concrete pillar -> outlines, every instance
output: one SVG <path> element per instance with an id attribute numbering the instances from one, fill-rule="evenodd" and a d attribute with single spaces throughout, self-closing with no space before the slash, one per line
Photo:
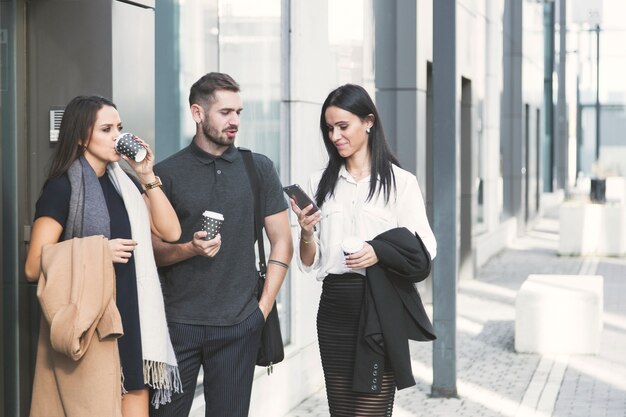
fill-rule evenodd
<path id="1" fill-rule="evenodd" d="M 428 186 L 427 182 L 426 115 L 426 66 L 418 68 L 418 62 L 425 62 L 418 57 L 418 20 L 428 14 L 413 0 L 374 0 L 375 38 L 375 70 L 376 102 L 385 130 L 386 136 L 394 153 L 398 158 L 403 168 L 416 175 L 423 194 L 427 192 Z M 432 300 L 432 290 L 431 279 L 419 284 L 418 290 L 424 301 L 428 302 Z M 430 200 L 430 195 L 424 194 L 425 201 Z M 418 10 L 423 14 L 418 17 Z"/>
<path id="2" fill-rule="evenodd" d="M 431 391 L 433 397 L 457 397 L 456 376 L 456 298 L 459 256 L 458 240 L 459 228 L 459 168 L 457 128 L 457 102 L 456 43 L 456 0 L 438 0 L 433 3 L 433 69 L 432 73 L 433 91 L 433 202 L 434 206 L 433 215 L 434 232 L 438 241 L 438 253 L 434 263 L 433 278 L 433 319 L 435 332 L 437 336 L 433 346 L 433 383 Z"/>
<path id="3" fill-rule="evenodd" d="M 502 69 L 502 43 L 501 39 L 502 33 L 500 25 L 501 13 L 501 6 L 494 1 L 488 1 L 486 5 L 487 21 L 487 33 L 485 93 L 484 115 L 483 126 L 485 142 L 485 171 L 483 195 L 484 199 L 484 217 L 487 229 L 491 231 L 495 230 L 499 227 L 502 207 L 499 199 L 501 186 L 500 179 L 500 156 L 501 119 Z"/>
<path id="4" fill-rule="evenodd" d="M 512 0 L 505 0 L 503 23 L 503 54 L 504 58 L 502 110 L 501 139 L 501 150 L 503 161 L 504 203 L 504 212 L 518 221 L 518 234 L 523 233 L 525 226 L 524 199 L 526 162 L 526 150 L 524 138 L 524 122 L 522 88 L 522 8 L 523 2 Z"/>
<path id="5" fill-rule="evenodd" d="M 566 95 L 566 39 L 567 35 L 566 20 L 566 0 L 559 0 L 558 5 L 559 31 L 558 79 L 557 101 L 556 108 L 555 133 L 554 137 L 555 145 L 555 154 L 554 152 L 556 184 L 557 189 L 566 189 L 569 184 L 568 172 L 569 168 L 568 160 L 569 152 L 567 108 Z"/>
<path id="6" fill-rule="evenodd" d="M 376 55 L 375 60 L 375 71 L 376 101 L 389 143 L 404 169 L 416 174 L 417 169 L 424 168 L 417 166 L 418 150 L 417 134 L 418 126 L 418 108 L 417 63 L 417 2 L 413 0 L 395 0 L 391 1 L 375 0 L 374 5 Z"/>
<path id="7" fill-rule="evenodd" d="M 554 111 L 553 100 L 553 81 L 552 76 L 554 65 L 554 2 L 548 2 L 544 4 L 544 83 L 544 137 L 542 150 L 543 186 L 544 190 L 552 193 L 554 184 L 554 120 L 553 115 Z"/>
<path id="8" fill-rule="evenodd" d="M 155 90 L 155 111 L 158 116 L 155 121 L 155 129 L 156 155 L 158 160 L 162 160 L 180 149 L 181 124 L 181 114 L 180 110 L 181 92 L 188 91 L 190 86 L 182 86 L 182 90 L 179 84 L 181 68 L 179 50 L 179 2 L 175 0 L 161 0 L 155 10 L 155 20 L 157 29 L 155 33 L 155 41 L 158 46 L 155 50 L 155 79 L 157 88 Z"/>

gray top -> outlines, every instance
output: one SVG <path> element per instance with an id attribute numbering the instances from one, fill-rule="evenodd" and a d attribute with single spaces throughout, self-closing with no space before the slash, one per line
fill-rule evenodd
<path id="1" fill-rule="evenodd" d="M 219 157 L 208 154 L 192 142 L 189 146 L 156 165 L 154 170 L 163 182 L 163 190 L 173 205 L 181 224 L 182 232 L 179 243 L 189 242 L 195 232 L 201 230 L 202 213 L 206 210 L 222 213 L 225 217 L 220 231 L 222 238 L 221 249 L 214 258 L 199 256 L 160 269 L 168 321 L 177 323 L 207 325 L 231 325 L 241 322 L 258 307 L 257 294 L 257 276 L 255 260 L 254 217 L 254 200 L 243 159 L 236 147 L 231 147 Z M 263 217 L 267 217 L 287 209 L 287 204 L 279 178 L 271 160 L 263 155 L 253 153 L 253 158 L 259 177 L 261 188 Z"/>

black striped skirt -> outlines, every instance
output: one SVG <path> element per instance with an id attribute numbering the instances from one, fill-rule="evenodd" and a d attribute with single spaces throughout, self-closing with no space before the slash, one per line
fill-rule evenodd
<path id="1" fill-rule="evenodd" d="M 376 416 L 391 416 L 392 412 L 396 385 L 393 373 L 390 369 L 384 372 L 381 393 L 372 394 L 352 391 L 353 372 L 360 315 L 364 289 L 364 278 L 361 274 L 350 273 L 341 275 L 329 275 L 324 279 L 317 319 L 318 338 L 322 364 L 325 378 L 327 395 L 331 417 Z"/>

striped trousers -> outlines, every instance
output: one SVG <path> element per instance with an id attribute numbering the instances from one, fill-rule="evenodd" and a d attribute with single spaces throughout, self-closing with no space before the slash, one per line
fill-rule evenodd
<path id="1" fill-rule="evenodd" d="M 261 332 L 264 325 L 264 316 L 259 308 L 243 321 L 233 326 L 210 326 L 173 323 L 168 324 L 171 339 L 178 363 L 183 389 L 183 393 L 173 395 L 172 402 L 155 409 L 151 404 L 150 417 L 187 417 L 193 402 L 197 378 L 201 366 L 204 374 L 203 383 L 207 417 L 244 417 L 248 415 L 252 385 Z"/>

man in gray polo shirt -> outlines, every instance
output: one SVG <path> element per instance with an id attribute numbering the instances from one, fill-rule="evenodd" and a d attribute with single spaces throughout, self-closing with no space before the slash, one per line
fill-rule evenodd
<path id="1" fill-rule="evenodd" d="M 252 153 L 260 182 L 264 226 L 271 245 L 265 285 L 261 299 L 257 302 L 254 225 L 254 198 L 241 154 L 234 144 L 239 125 L 242 105 L 238 84 L 227 74 L 209 73 L 202 77 L 191 87 L 189 99 L 191 114 L 196 124 L 196 133 L 190 145 L 157 165 L 154 171 L 159 175 L 164 191 L 176 211 L 182 227 L 181 239 L 174 245 L 152 237 L 157 263 L 161 267 L 165 304 L 170 333 L 179 366 L 184 393 L 174 395 L 171 403 L 149 412 L 152 417 L 188 416 L 193 400 L 199 368 L 203 368 L 206 415 L 214 417 L 247 417 L 256 358 L 262 328 L 285 276 L 293 251 L 287 208 L 280 181 L 271 160 L 261 154 Z M 205 241 L 206 232 L 201 231 L 202 213 L 207 210 L 221 213 L 225 216 L 220 232 L 214 239 Z"/>

